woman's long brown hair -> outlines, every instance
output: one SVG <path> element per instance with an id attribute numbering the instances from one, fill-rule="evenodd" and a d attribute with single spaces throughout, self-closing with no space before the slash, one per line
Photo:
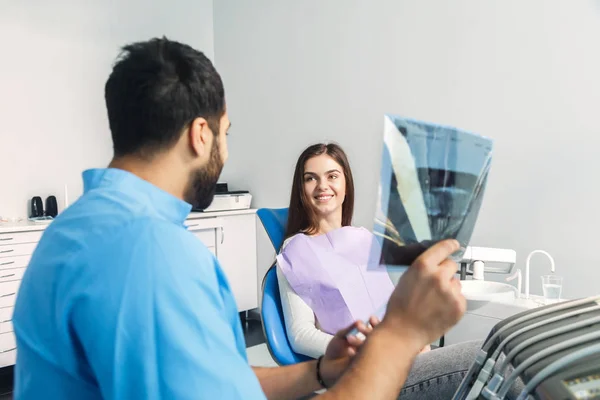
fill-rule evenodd
<path id="1" fill-rule="evenodd" d="M 287 226 L 285 236 L 286 239 L 300 232 L 315 233 L 318 229 L 318 223 L 316 214 L 304 189 L 304 171 L 306 162 L 311 158 L 324 154 L 328 155 L 332 158 L 342 167 L 346 183 L 346 190 L 345 199 L 342 205 L 342 226 L 347 226 L 351 225 L 353 215 L 354 201 L 354 183 L 350 167 L 347 156 L 340 146 L 334 143 L 325 144 L 319 143 L 310 146 L 302 152 L 296 164 L 292 185 Z"/>

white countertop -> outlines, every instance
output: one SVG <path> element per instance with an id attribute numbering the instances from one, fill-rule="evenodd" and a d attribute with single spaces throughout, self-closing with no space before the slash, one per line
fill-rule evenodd
<path id="1" fill-rule="evenodd" d="M 28 232 L 29 231 L 40 231 L 45 229 L 51 221 L 45 221 L 35 222 L 27 220 L 17 222 L 0 222 L 0 233 Z M 256 213 L 257 209 L 242 209 L 240 210 L 223 211 L 213 212 L 191 212 L 187 219 L 197 219 L 217 217 L 239 215 L 252 214 Z"/>
<path id="2" fill-rule="evenodd" d="M 258 211 L 255 209 L 242 209 L 238 210 L 225 211 L 205 212 L 191 212 L 187 218 L 188 219 L 209 218 L 213 217 L 226 216 L 241 215 L 250 214 L 254 214 Z"/>
<path id="3" fill-rule="evenodd" d="M 507 318 L 517 313 L 528 310 L 544 306 L 546 304 L 544 296 L 530 294 L 530 298 L 526 299 L 522 297 L 510 300 L 503 300 L 491 301 L 479 308 L 467 311 L 468 314 L 486 317 L 489 317 L 501 319 Z M 569 299 L 560 299 L 561 302 L 571 300 Z"/>
<path id="4" fill-rule="evenodd" d="M 42 221 L 45 223 L 38 223 L 26 220 L 25 221 L 15 222 L 0 222 L 0 233 L 26 232 L 29 231 L 38 231 L 43 230 L 49 225 L 48 221 Z"/>

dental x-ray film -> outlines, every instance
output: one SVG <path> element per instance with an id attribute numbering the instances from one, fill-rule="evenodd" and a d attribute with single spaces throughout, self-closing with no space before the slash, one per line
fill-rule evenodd
<path id="1" fill-rule="evenodd" d="M 423 252 L 438 241 L 446 239 L 457 239 L 462 247 L 453 256 L 456 262 L 461 259 L 470 240 L 482 201 L 491 164 L 493 141 L 486 137 L 454 128 L 410 119 L 395 115 L 386 115 L 384 119 L 384 138 L 377 206 L 373 232 L 375 237 L 370 256 L 369 264 L 371 269 L 382 267 L 405 270 Z"/>

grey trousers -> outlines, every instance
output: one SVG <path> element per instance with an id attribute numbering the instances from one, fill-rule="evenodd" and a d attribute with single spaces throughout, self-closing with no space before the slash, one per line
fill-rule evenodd
<path id="1" fill-rule="evenodd" d="M 461 383 L 468 370 L 475 360 L 476 354 L 483 345 L 483 341 L 469 341 L 436 349 L 418 356 L 415 361 L 399 397 L 400 400 L 411 400 L 415 399 L 424 400 L 440 400 L 451 399 Z M 511 388 L 506 398 L 510 400 L 516 399 L 525 385 L 519 378 Z"/>
<path id="2" fill-rule="evenodd" d="M 460 385 L 468 370 L 475 360 L 476 354 L 483 344 L 483 341 L 469 341 L 432 350 L 426 353 L 417 356 L 404 386 L 399 395 L 398 400 L 450 400 Z M 509 399 L 516 399 L 515 391 L 511 391 L 508 396 Z M 302 399 L 314 398 L 314 395 Z"/>
<path id="3" fill-rule="evenodd" d="M 477 352 L 482 347 L 483 341 L 470 341 L 438 348 L 417 356 L 399 397 L 402 400 L 410 400 L 417 399 L 421 400 L 430 399 L 443 400 L 452 398 L 470 367 L 473 363 Z"/>

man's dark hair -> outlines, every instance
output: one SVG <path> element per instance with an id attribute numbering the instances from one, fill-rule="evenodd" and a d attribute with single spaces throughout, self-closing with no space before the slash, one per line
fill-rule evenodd
<path id="1" fill-rule="evenodd" d="M 105 97 L 115 156 L 134 155 L 149 157 L 174 145 L 180 136 L 182 129 L 198 117 L 206 118 L 214 134 L 218 134 L 219 121 L 225 110 L 224 90 L 221 78 L 211 62 L 203 53 L 189 46 L 163 37 L 124 46 L 121 53 L 105 86 Z"/>

